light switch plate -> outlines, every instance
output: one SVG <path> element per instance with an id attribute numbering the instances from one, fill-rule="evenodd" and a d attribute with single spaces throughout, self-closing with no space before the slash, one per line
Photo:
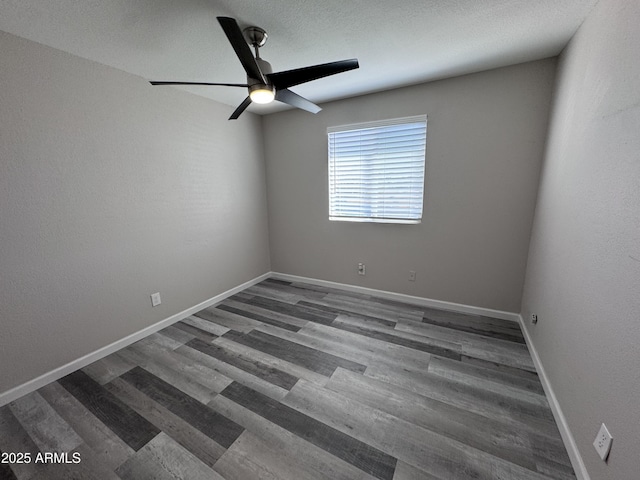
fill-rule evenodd
<path id="1" fill-rule="evenodd" d="M 160 293 L 158 292 L 151 295 L 152 308 L 161 304 L 161 300 Z"/>

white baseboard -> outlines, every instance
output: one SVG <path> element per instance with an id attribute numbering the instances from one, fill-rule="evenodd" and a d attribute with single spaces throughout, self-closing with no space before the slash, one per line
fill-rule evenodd
<path id="1" fill-rule="evenodd" d="M 200 303 L 132 334 L 53 370 L 25 383 L 0 394 L 0 407 L 5 405 L 18 398 L 34 391 L 75 371 L 88 365 L 135 342 L 183 319 L 199 311 L 223 300 L 270 277 L 272 273 L 268 272 Z"/>
<path id="2" fill-rule="evenodd" d="M 591 480 L 587 470 L 570 429 L 542 363 L 521 315 L 518 315 L 520 325 L 524 335 L 526 343 L 531 355 L 536 369 L 552 411 L 554 417 L 571 462 L 578 480 Z"/>
<path id="3" fill-rule="evenodd" d="M 280 273 L 276 272 L 272 272 L 271 277 L 287 281 L 294 282 L 306 283 L 340 289 L 374 296 L 387 299 L 423 306 L 458 312 L 485 316 L 517 322 L 519 321 L 519 314 L 516 313 L 473 306 L 409 295 L 386 291 L 322 280 Z"/>

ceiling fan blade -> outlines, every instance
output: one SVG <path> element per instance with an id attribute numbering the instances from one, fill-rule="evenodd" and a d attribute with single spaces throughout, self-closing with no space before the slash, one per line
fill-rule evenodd
<path id="1" fill-rule="evenodd" d="M 236 109 L 229 118 L 229 120 L 233 120 L 237 119 L 252 102 L 250 98 L 251 97 L 246 97 L 246 98 Z"/>
<path id="2" fill-rule="evenodd" d="M 235 19 L 228 17 L 217 17 L 218 20 L 234 50 L 249 77 L 259 80 L 263 83 L 267 83 L 254 57 L 246 40 Z"/>
<path id="3" fill-rule="evenodd" d="M 192 82 L 168 81 L 150 81 L 149 83 L 152 85 L 186 85 L 209 86 L 220 86 L 241 87 L 248 87 L 248 84 L 224 83 L 214 83 Z"/>
<path id="4" fill-rule="evenodd" d="M 315 114 L 322 110 L 318 105 L 317 105 L 290 90 L 285 88 L 277 90 L 275 97 L 276 100 Z"/>
<path id="5" fill-rule="evenodd" d="M 328 76 L 359 68 L 358 59 L 345 60 L 296 69 L 268 74 L 266 75 L 272 83 L 278 88 L 286 88 Z"/>

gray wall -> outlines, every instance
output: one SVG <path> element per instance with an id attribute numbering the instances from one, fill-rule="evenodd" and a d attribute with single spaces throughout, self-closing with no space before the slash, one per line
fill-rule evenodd
<path id="1" fill-rule="evenodd" d="M 320 115 L 291 111 L 270 115 L 263 120 L 269 205 L 269 221 L 272 267 L 274 271 L 519 313 L 526 261 L 540 168 L 543 155 L 555 68 L 555 60 L 544 60 L 506 68 L 325 104 Z M 428 114 L 424 217 L 421 225 L 398 225 L 332 222 L 328 220 L 326 127 L 417 114 Z M 358 261 L 367 264 L 367 276 L 358 276 L 356 270 Z M 417 270 L 416 283 L 408 282 L 408 270 Z"/>
<path id="2" fill-rule="evenodd" d="M 261 119 L 249 113 L 236 123 L 225 120 L 233 109 L 172 88 L 150 87 L 144 79 L 0 32 L 0 393 L 269 271 L 268 236 Z M 151 309 L 149 294 L 161 291 L 163 305 Z"/>
<path id="3" fill-rule="evenodd" d="M 523 303 L 523 318 L 536 311 L 540 322 L 528 328 L 592 479 L 626 480 L 638 477 L 640 445 L 640 65 L 637 58 L 640 41 L 640 3 L 636 1 L 601 0 L 561 56 L 556 93 L 532 236 Z M 592 445 L 601 422 L 605 422 L 614 438 L 613 446 L 608 466 L 599 459 Z"/>

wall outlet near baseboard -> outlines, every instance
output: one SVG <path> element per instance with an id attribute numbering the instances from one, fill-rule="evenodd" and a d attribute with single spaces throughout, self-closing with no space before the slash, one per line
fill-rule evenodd
<path id="1" fill-rule="evenodd" d="M 416 271 L 409 271 L 409 281 L 415 282 L 416 278 Z"/>
<path id="2" fill-rule="evenodd" d="M 593 443 L 594 447 L 598 453 L 601 459 L 606 462 L 608 456 L 611 448 L 612 442 L 612 437 L 605 424 L 602 423 L 599 431 Z"/>
<path id="3" fill-rule="evenodd" d="M 161 304 L 161 299 L 160 294 L 161 293 L 157 292 L 150 295 L 151 299 L 152 307 L 155 307 Z"/>
<path id="4" fill-rule="evenodd" d="M 535 325 L 536 324 L 538 323 L 538 315 L 534 313 L 532 313 L 531 316 L 531 323 Z"/>
<path id="5" fill-rule="evenodd" d="M 364 263 L 358 263 L 358 274 L 364 276 L 366 273 L 366 267 Z"/>

